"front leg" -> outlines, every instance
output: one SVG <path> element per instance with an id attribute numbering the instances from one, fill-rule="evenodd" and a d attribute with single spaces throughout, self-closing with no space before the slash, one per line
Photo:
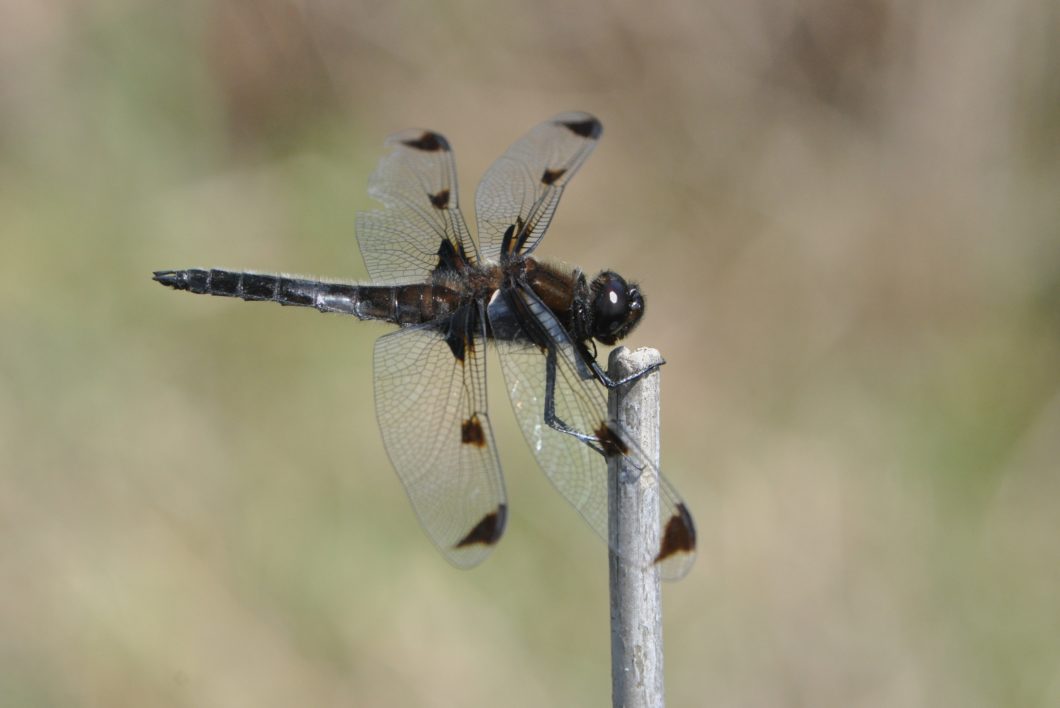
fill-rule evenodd
<path id="1" fill-rule="evenodd" d="M 583 361 L 593 374 L 595 378 L 607 388 L 611 389 L 631 383 L 656 370 L 666 363 L 661 357 L 657 360 L 644 368 L 629 375 L 617 380 L 610 378 L 597 361 L 595 357 L 595 351 L 591 353 L 585 344 L 579 344 L 577 348 Z"/>

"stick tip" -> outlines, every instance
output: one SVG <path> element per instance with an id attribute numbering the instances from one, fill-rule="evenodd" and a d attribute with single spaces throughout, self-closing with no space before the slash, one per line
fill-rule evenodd
<path id="1" fill-rule="evenodd" d="M 610 353 L 608 361 L 608 374 L 613 378 L 619 379 L 638 371 L 643 371 L 647 369 L 656 369 L 666 363 L 659 351 L 653 348 L 643 347 L 631 350 L 624 346 L 619 346 Z"/>

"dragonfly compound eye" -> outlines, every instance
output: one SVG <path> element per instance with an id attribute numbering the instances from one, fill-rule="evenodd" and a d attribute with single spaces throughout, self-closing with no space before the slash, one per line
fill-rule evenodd
<path id="1" fill-rule="evenodd" d="M 592 284 L 592 292 L 593 336 L 605 344 L 613 344 L 627 335 L 637 324 L 643 312 L 643 299 L 636 284 L 629 284 L 619 275 L 610 271 L 604 271 L 595 278 Z"/>

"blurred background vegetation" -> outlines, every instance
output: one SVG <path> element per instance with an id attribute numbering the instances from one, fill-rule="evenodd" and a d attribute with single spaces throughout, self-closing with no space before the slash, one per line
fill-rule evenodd
<path id="1" fill-rule="evenodd" d="M 363 279 L 352 223 L 387 134 L 413 125 L 443 131 L 455 146 L 468 212 L 477 177 L 515 137 L 561 109 L 591 110 L 605 122 L 604 140 L 570 188 L 540 253 L 594 269 L 607 266 L 640 279 L 649 300 L 646 320 L 628 343 L 664 352 L 663 466 L 699 521 L 701 557 L 689 578 L 665 588 L 667 687 L 671 706 L 1060 706 L 1060 237 L 1060 13 L 1050 0 L 998 2 L 664 0 L 660 3 L 274 0 L 199 2 L 7 0 L 0 24 L 0 697 L 2 706 L 564 706 L 609 704 L 606 549 L 547 483 L 525 448 L 493 366 L 491 397 L 513 509 L 507 537 L 489 562 L 466 574 L 448 566 L 421 532 L 382 448 L 371 406 L 371 343 L 386 327 L 316 313 L 175 294 L 150 282 L 152 269 L 210 265 Z"/>

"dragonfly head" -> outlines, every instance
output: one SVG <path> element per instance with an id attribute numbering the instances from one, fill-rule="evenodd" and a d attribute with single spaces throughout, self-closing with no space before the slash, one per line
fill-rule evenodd
<path id="1" fill-rule="evenodd" d="M 638 285 L 634 283 L 628 283 L 619 275 L 612 271 L 603 271 L 596 276 L 590 287 L 591 295 L 591 324 L 590 331 L 593 337 L 605 344 L 612 345 L 629 334 L 639 322 L 644 312 L 644 300 Z"/>

